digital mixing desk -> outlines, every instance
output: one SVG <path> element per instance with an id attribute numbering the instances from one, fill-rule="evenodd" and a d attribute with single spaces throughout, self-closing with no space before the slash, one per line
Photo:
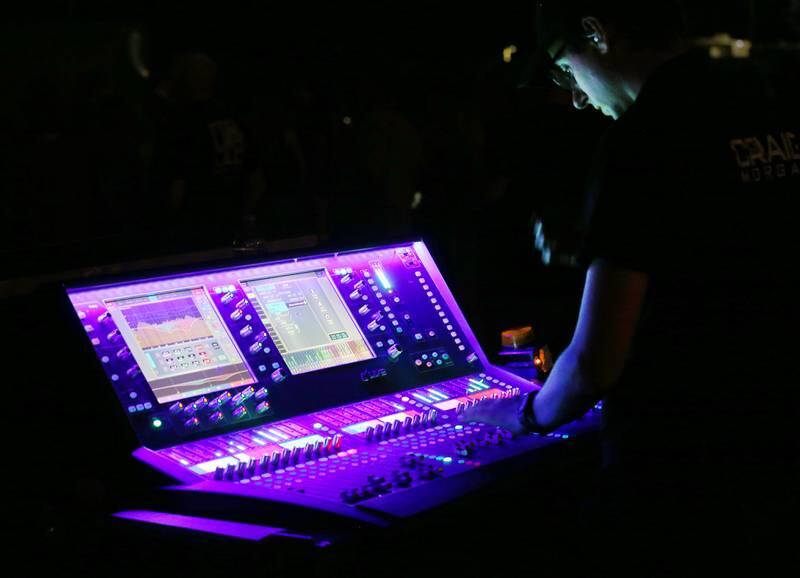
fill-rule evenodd
<path id="1" fill-rule="evenodd" d="M 368 524 L 385 525 L 450 501 L 491 480 L 490 466 L 524 457 L 596 426 L 595 412 L 549 435 L 516 436 L 492 426 L 458 420 L 463 409 L 484 399 L 516 397 L 540 386 L 490 364 L 423 242 L 416 242 L 371 249 L 219 268 L 68 288 L 67 294 L 105 374 L 141 443 L 135 457 L 177 481 L 173 490 L 190 494 L 228 496 L 269 505 L 284 505 Z"/>

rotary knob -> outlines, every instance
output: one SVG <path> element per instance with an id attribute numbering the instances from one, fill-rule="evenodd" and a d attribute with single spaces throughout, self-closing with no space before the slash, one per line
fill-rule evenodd
<path id="1" fill-rule="evenodd" d="M 282 368 L 279 368 L 271 373 L 271 378 L 274 383 L 279 383 L 286 379 L 287 375 L 286 370 Z"/>
<path id="2" fill-rule="evenodd" d="M 402 353 L 403 351 L 399 344 L 394 344 L 389 347 L 387 351 L 390 358 L 394 360 L 398 358 Z"/>

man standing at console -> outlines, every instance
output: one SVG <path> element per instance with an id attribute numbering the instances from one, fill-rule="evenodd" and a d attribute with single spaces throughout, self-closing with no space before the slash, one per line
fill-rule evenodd
<path id="1" fill-rule="evenodd" d="M 793 290 L 798 244 L 796 225 L 800 177 L 800 114 L 750 61 L 718 61 L 688 49 L 682 40 L 680 10 L 670 0 L 551 0 L 538 3 L 539 42 L 554 81 L 571 91 L 576 108 L 593 107 L 616 121 L 604 138 L 597 155 L 588 192 L 586 235 L 582 255 L 587 271 L 579 318 L 571 343 L 561 355 L 541 391 L 518 405 L 503 401 L 483 402 L 465 417 L 523 430 L 551 430 L 580 416 L 599 400 L 604 399 L 604 505 L 609 518 L 598 517 L 591 528 L 622 548 L 613 556 L 626 560 L 637 553 L 656 570 L 668 568 L 686 575 L 687 548 L 711 561 L 719 545 L 735 558 L 745 552 L 752 560 L 762 555 L 769 541 L 782 535 L 778 519 L 794 509 L 792 492 L 797 456 L 797 371 L 793 358 L 799 305 Z"/>

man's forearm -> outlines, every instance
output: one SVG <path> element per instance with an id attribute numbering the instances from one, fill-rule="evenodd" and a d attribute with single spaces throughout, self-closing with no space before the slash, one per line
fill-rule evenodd
<path id="1" fill-rule="evenodd" d="M 584 359 L 574 347 L 570 346 L 561 355 L 554 366 L 543 388 L 534 401 L 534 412 L 536 421 L 543 429 L 552 430 L 581 416 L 587 411 L 599 400 L 601 396 L 598 390 L 591 381 L 591 374 Z"/>

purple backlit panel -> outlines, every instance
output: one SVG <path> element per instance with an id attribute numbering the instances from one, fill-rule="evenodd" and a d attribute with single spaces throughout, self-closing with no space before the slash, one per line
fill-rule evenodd
<path id="1" fill-rule="evenodd" d="M 298 511 L 350 519 L 354 524 L 381 526 L 447 502 L 491 480 L 504 461 L 519 463 L 546 454 L 546 449 L 598 426 L 595 412 L 547 436 L 517 436 L 480 423 L 464 423 L 458 418 L 465 408 L 488 399 L 507 399 L 511 403 L 540 386 L 489 364 L 425 245 L 418 242 L 350 252 L 226 267 L 68 289 L 69 298 L 107 378 L 144 446 L 133 452 L 137 459 L 174 479 L 177 485 L 167 489 L 191 500 L 234 499 L 284 518 L 290 528 Z M 259 540 L 274 530 L 150 512 L 123 513 L 122 518 L 208 531 Z"/>
<path id="2" fill-rule="evenodd" d="M 161 448 L 223 432 L 229 432 L 374 397 L 376 392 L 399 391 L 435 383 L 481 371 L 487 362 L 423 242 L 357 251 L 205 270 L 68 289 L 69 298 L 105 372 L 137 434 L 147 447 Z"/>

